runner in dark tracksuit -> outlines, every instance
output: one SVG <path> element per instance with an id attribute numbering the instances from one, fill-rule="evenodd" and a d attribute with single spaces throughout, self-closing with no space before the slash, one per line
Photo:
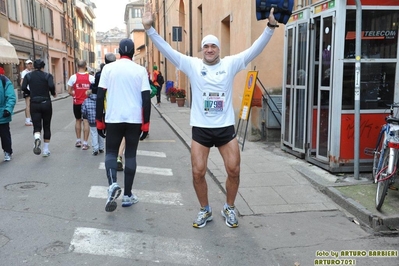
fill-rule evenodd
<path id="1" fill-rule="evenodd" d="M 50 97 L 50 93 L 55 99 L 56 95 L 55 88 L 52 75 L 43 71 L 45 64 L 41 59 L 36 59 L 34 62 L 35 71 L 28 73 L 23 80 L 22 89 L 24 92 L 30 94 L 30 111 L 33 124 L 34 142 L 34 153 L 39 156 L 41 152 L 40 144 L 41 146 L 41 132 L 43 127 L 43 137 L 44 141 L 43 150 L 43 157 L 49 156 L 50 152 L 48 148 L 51 136 L 51 129 L 50 129 L 52 114 L 52 105 Z M 30 90 L 26 89 L 29 85 Z"/>

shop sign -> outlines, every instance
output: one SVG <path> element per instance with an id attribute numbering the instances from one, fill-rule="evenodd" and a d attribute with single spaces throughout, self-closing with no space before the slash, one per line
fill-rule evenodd
<path id="1" fill-rule="evenodd" d="M 362 31 L 361 34 L 361 39 L 364 40 L 378 40 L 395 39 L 397 36 L 397 31 L 395 30 L 374 30 L 370 31 Z M 356 39 L 356 32 L 354 31 L 348 31 L 346 35 L 346 40 L 352 40 Z"/>

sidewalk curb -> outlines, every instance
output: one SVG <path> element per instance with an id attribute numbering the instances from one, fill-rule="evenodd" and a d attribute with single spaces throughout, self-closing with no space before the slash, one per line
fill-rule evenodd
<path id="1" fill-rule="evenodd" d="M 322 182 L 316 181 L 322 178 L 311 171 L 301 166 L 294 166 L 294 169 L 297 171 L 314 185 L 320 191 L 326 195 L 352 215 L 355 217 L 350 217 L 353 223 L 359 224 L 364 227 L 370 228 L 375 232 L 385 234 L 399 234 L 399 230 L 394 228 L 399 222 L 399 217 L 381 217 L 374 214 L 367 209 L 359 203 L 351 198 L 345 196 L 333 186 L 327 186 L 322 184 Z"/>

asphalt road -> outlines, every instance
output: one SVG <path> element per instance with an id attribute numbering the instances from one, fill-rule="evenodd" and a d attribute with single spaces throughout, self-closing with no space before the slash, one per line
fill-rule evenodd
<path id="1" fill-rule="evenodd" d="M 343 211 L 308 212 L 273 214 L 258 216 L 246 216 L 239 219 L 240 226 L 235 229 L 227 228 L 220 214 L 225 197 L 218 184 L 208 176 L 209 197 L 215 219 L 202 229 L 193 229 L 192 224 L 199 207 L 192 185 L 191 176 L 190 155 L 187 148 L 153 108 L 150 137 L 139 144 L 138 165 L 133 191 L 139 198 L 139 203 L 128 208 L 122 208 L 119 199 L 117 211 L 110 213 L 104 212 L 107 184 L 104 167 L 104 155 L 92 156 L 91 150 L 85 151 L 74 147 L 75 137 L 71 98 L 53 102 L 54 110 L 52 128 L 51 157 L 45 158 L 33 154 L 32 127 L 24 127 L 24 113 L 15 114 L 11 125 L 14 154 L 11 162 L 0 162 L 0 265 L 264 265 L 271 266 L 312 265 L 334 259 L 335 252 L 339 252 L 339 259 L 347 258 L 346 262 L 358 265 L 378 265 L 395 266 L 399 264 L 398 252 L 399 246 L 397 237 L 378 236 L 366 231 L 348 219 Z M 370 250 L 394 251 L 390 257 L 372 257 L 373 253 L 356 256 L 352 253 L 340 253 L 348 251 L 366 251 Z M 123 174 L 119 172 L 119 184 L 123 187 Z"/>

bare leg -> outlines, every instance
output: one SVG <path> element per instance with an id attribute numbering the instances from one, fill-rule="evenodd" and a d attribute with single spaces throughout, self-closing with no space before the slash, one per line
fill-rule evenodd
<path id="1" fill-rule="evenodd" d="M 75 125 L 75 129 L 76 137 L 77 139 L 81 139 L 81 131 L 82 127 L 81 129 L 82 125 L 81 127 L 82 121 L 82 119 L 76 119 Z"/>
<path id="2" fill-rule="evenodd" d="M 218 148 L 221 155 L 224 161 L 226 172 L 227 172 L 226 189 L 227 196 L 226 197 L 226 202 L 229 206 L 233 206 L 237 195 L 240 181 L 240 153 L 237 139 L 235 138 L 228 143 Z"/>
<path id="3" fill-rule="evenodd" d="M 89 123 L 87 119 L 84 119 L 83 122 L 83 132 L 84 142 L 87 143 L 88 141 L 89 136 L 90 132 L 90 128 Z"/>
<path id="4" fill-rule="evenodd" d="M 123 157 L 125 150 L 125 144 L 126 146 L 125 142 L 125 138 L 123 137 L 119 147 L 118 155 L 119 157 Z"/>
<path id="5" fill-rule="evenodd" d="M 30 97 L 25 97 L 25 102 L 26 106 L 25 111 L 25 119 L 26 117 L 25 123 L 30 123 L 28 124 L 32 123 L 31 121 L 30 106 Z"/>
<path id="6" fill-rule="evenodd" d="M 210 150 L 210 148 L 204 146 L 193 140 L 192 139 L 191 150 L 192 171 L 193 179 L 193 183 L 196 194 L 198 199 L 201 206 L 202 207 L 209 205 L 208 198 L 208 192 L 207 183 L 205 177 L 207 166 L 207 162 Z"/>

